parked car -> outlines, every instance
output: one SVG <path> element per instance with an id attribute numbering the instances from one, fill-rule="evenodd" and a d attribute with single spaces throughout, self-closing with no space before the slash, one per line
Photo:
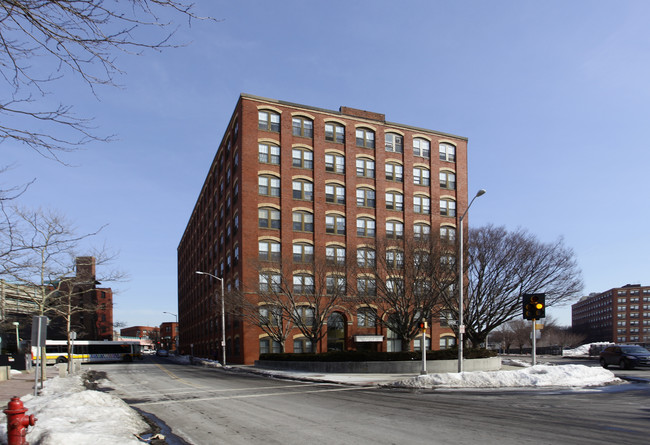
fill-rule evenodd
<path id="1" fill-rule="evenodd" d="M 169 352 L 165 349 L 159 349 L 158 351 L 157 349 L 156 355 L 159 356 L 163 357 L 167 357 L 169 356 Z"/>
<path id="2" fill-rule="evenodd" d="M 618 365 L 622 369 L 631 369 L 638 366 L 650 366 L 650 351 L 638 345 L 614 345 L 606 347 L 600 354 L 600 363 L 602 367 L 606 368 L 610 365 Z"/>

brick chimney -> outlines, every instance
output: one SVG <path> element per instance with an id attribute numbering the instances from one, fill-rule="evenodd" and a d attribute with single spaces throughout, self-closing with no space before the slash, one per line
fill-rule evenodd
<path id="1" fill-rule="evenodd" d="M 95 261 L 95 257 L 76 257 L 76 275 L 77 279 L 86 280 L 95 280 L 95 269 L 96 265 Z"/>

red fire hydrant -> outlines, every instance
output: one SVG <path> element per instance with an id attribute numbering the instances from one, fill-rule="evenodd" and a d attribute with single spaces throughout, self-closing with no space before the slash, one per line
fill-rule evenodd
<path id="1" fill-rule="evenodd" d="M 8 404 L 8 408 L 3 411 L 7 416 L 7 425 L 8 445 L 30 445 L 26 442 L 27 426 L 34 426 L 36 419 L 34 415 L 24 415 L 27 411 L 19 397 L 14 396 Z"/>

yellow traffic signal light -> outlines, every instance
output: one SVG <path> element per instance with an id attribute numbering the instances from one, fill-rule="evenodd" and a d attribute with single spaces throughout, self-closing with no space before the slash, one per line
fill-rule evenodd
<path id="1" fill-rule="evenodd" d="M 545 293 L 537 293 L 535 294 L 524 294 L 522 303 L 523 305 L 523 318 L 527 320 L 537 320 L 545 317 Z"/>

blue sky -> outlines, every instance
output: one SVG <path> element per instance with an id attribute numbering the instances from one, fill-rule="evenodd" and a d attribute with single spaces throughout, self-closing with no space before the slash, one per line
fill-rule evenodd
<path id="1" fill-rule="evenodd" d="M 120 252 L 118 267 L 130 274 L 130 282 L 110 284 L 116 291 L 114 319 L 130 325 L 157 325 L 172 318 L 162 311 L 177 313 L 176 249 L 238 96 L 241 92 L 336 110 L 343 105 L 386 114 L 387 120 L 469 137 L 469 193 L 484 187 L 488 193 L 475 202 L 468 218 L 470 226 L 492 223 L 513 229 L 523 227 L 549 243 L 560 237 L 575 251 L 585 282 L 585 295 L 630 283 L 648 284 L 648 227 L 650 217 L 648 168 L 650 161 L 646 132 L 650 115 L 650 3 L 643 1 L 405 1 L 260 2 L 199 1 L 197 13 L 221 19 L 217 22 L 180 23 L 177 40 L 191 43 L 185 47 L 141 56 L 119 55 L 121 89 L 99 88 L 97 98 L 73 75 L 56 84 L 47 100 L 73 103 L 78 115 L 94 116 L 99 133 L 116 135 L 116 142 L 91 144 L 82 151 L 64 156 L 70 168 L 40 158 L 28 149 L 6 143 L 0 146 L 1 163 L 15 166 L 0 178 L 4 186 L 37 178 L 19 204 L 55 208 L 72 220 L 80 232 L 89 232 L 106 223 L 110 224 L 95 242 Z M 548 310 L 564 325 L 570 324 L 570 307 Z"/>

